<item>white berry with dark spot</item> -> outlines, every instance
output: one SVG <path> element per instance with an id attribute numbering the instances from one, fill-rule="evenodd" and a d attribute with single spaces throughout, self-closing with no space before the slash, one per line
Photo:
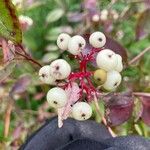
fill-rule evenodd
<path id="1" fill-rule="evenodd" d="M 48 65 L 44 66 L 39 70 L 39 77 L 42 82 L 47 84 L 51 84 L 51 85 L 55 84 L 55 80 L 57 80 L 55 78 L 51 76 L 50 71 L 50 66 Z"/>
<path id="2" fill-rule="evenodd" d="M 117 64 L 117 59 L 116 55 L 112 50 L 108 49 L 105 49 L 101 51 L 97 54 L 96 61 L 98 67 L 105 70 L 105 71 L 109 71 L 114 70 L 114 69 Z"/>
<path id="3" fill-rule="evenodd" d="M 101 32 L 95 32 L 90 35 L 89 42 L 92 46 L 96 48 L 100 48 L 104 46 L 106 42 L 106 38 L 104 34 Z"/>
<path id="4" fill-rule="evenodd" d="M 63 33 L 59 35 L 57 39 L 57 46 L 62 50 L 67 50 L 68 48 L 68 44 L 71 37 L 69 37 L 71 36 L 65 33 Z"/>
<path id="5" fill-rule="evenodd" d="M 67 98 L 68 100 L 66 92 L 62 88 L 56 87 L 51 89 L 50 89 L 47 94 L 47 100 L 50 106 L 56 108 L 60 108 L 64 106 L 65 106 L 66 102 L 67 104 Z"/>
<path id="6" fill-rule="evenodd" d="M 123 69 L 122 57 L 118 54 L 116 54 L 117 58 L 117 64 L 115 68 L 116 71 L 121 72 Z"/>
<path id="7" fill-rule="evenodd" d="M 120 73 L 114 70 L 112 71 L 107 72 L 107 79 L 105 83 L 103 85 L 104 89 L 109 90 L 107 91 L 112 91 L 116 89 L 120 84 L 122 79 Z"/>
<path id="8" fill-rule="evenodd" d="M 71 54 L 75 55 L 79 55 L 84 48 L 86 44 L 85 40 L 82 36 L 76 35 L 77 36 L 73 36 L 69 41 L 68 46 L 68 50 Z"/>
<path id="9" fill-rule="evenodd" d="M 71 67 L 68 63 L 68 62 L 63 59 L 58 59 L 54 61 L 50 64 L 50 73 L 55 79 L 60 80 L 65 79 L 70 75 L 71 71 Z"/>
<path id="10" fill-rule="evenodd" d="M 90 118 L 92 114 L 92 109 L 90 105 L 88 103 L 84 102 L 77 102 L 77 103 L 73 105 L 72 111 L 72 115 L 74 119 L 82 121 L 82 120 L 86 120 Z"/>

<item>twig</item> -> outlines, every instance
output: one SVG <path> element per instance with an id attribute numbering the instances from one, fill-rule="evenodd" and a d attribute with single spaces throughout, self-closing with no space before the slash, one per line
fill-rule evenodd
<path id="1" fill-rule="evenodd" d="M 35 64 L 36 64 L 40 67 L 42 67 L 42 65 L 38 62 L 30 57 L 28 56 L 30 55 L 25 55 L 17 51 L 15 53 L 21 56 L 34 63 Z"/>
<path id="2" fill-rule="evenodd" d="M 140 92 L 133 92 L 131 93 L 135 96 L 146 96 L 150 97 L 150 93 Z M 111 93 L 98 93 L 96 94 L 100 97 L 103 97 Z M 117 94 L 122 94 L 118 92 L 119 93 L 114 93 Z"/>
<path id="3" fill-rule="evenodd" d="M 129 10 L 130 9 L 130 5 L 127 5 L 123 10 L 120 15 L 119 18 L 122 19 L 123 19 L 126 14 Z"/>
<path id="4" fill-rule="evenodd" d="M 102 120 L 102 121 L 107 128 L 110 133 L 112 136 L 112 137 L 116 137 L 117 136 L 107 124 L 107 121 L 106 120 L 101 113 L 99 107 L 97 98 L 95 94 L 94 95 L 94 102 L 97 113 L 99 114 Z"/>
<path id="5" fill-rule="evenodd" d="M 5 120 L 4 133 L 4 137 L 8 137 L 10 124 L 10 121 L 12 109 L 12 102 L 8 102 L 8 104 L 5 115 Z"/>
<path id="6" fill-rule="evenodd" d="M 112 7 L 118 0 L 111 0 L 111 1 L 108 6 L 107 9 L 111 9 Z"/>
<path id="7" fill-rule="evenodd" d="M 129 65 L 133 64 L 134 63 L 140 59 L 146 52 L 150 51 L 150 47 L 145 48 L 141 53 L 140 53 L 130 61 L 129 60 Z"/>
<path id="8" fill-rule="evenodd" d="M 138 96 L 145 96 L 150 97 L 150 93 L 138 92 L 133 92 L 133 95 Z"/>
<path id="9" fill-rule="evenodd" d="M 134 3 L 132 4 L 137 3 L 144 3 L 146 1 L 142 0 L 135 0 L 127 2 L 127 4 L 131 4 Z"/>

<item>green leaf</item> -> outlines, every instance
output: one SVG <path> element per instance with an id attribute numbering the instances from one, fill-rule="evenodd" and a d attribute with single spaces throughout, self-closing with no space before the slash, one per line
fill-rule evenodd
<path id="1" fill-rule="evenodd" d="M 60 19 L 64 14 L 64 10 L 60 9 L 56 9 L 52 11 L 47 15 L 46 20 L 47 23 L 51 23 L 56 21 Z"/>
<path id="2" fill-rule="evenodd" d="M 8 40 L 14 41 L 13 42 L 18 44 L 22 42 L 22 33 L 20 28 L 19 21 L 17 17 L 15 7 L 12 3 L 11 0 L 0 0 L 0 36 L 1 36 L 7 39 Z"/>
<path id="3" fill-rule="evenodd" d="M 47 53 L 43 56 L 42 61 L 45 63 L 49 63 L 54 60 L 58 58 L 60 54 L 57 52 L 51 52 Z"/>
<path id="4" fill-rule="evenodd" d="M 141 129 L 140 125 L 136 124 L 134 124 L 135 129 L 140 136 L 142 136 L 143 135 L 142 128 Z"/>

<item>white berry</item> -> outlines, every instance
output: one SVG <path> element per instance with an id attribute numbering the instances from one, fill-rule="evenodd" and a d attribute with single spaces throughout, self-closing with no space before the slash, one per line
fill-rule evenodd
<path id="1" fill-rule="evenodd" d="M 51 85 L 55 84 L 55 80 L 57 80 L 55 78 L 51 76 L 50 71 L 50 66 L 48 65 L 44 66 L 39 70 L 39 77 L 42 82 L 47 84 L 51 84 Z"/>
<path id="2" fill-rule="evenodd" d="M 71 67 L 68 63 L 68 62 L 63 59 L 58 59 L 54 61 L 50 64 L 50 73 L 55 79 L 60 80 L 67 78 L 71 72 Z"/>
<path id="3" fill-rule="evenodd" d="M 105 71 L 109 71 L 114 70 L 114 69 L 117 64 L 117 59 L 116 55 L 112 50 L 108 49 L 105 49 L 101 51 L 97 54 L 96 61 L 98 67 L 105 70 Z"/>
<path id="4" fill-rule="evenodd" d="M 50 89 L 47 94 L 47 100 L 50 106 L 56 108 L 60 108 L 64 106 L 65 106 L 65 105 L 67 102 L 67 95 L 65 91 L 65 90 L 62 89 L 58 87 L 57 87 Z"/>
<path id="5" fill-rule="evenodd" d="M 88 103 L 84 102 L 77 102 L 77 103 L 73 105 L 72 111 L 72 115 L 74 119 L 82 121 L 82 120 L 86 120 L 90 118 L 92 114 L 92 109 L 90 105 Z"/>
<path id="6" fill-rule="evenodd" d="M 94 22 L 98 22 L 100 20 L 100 16 L 97 14 L 96 14 L 92 16 L 92 21 Z"/>
<path id="7" fill-rule="evenodd" d="M 68 48 L 68 44 L 71 37 L 67 34 L 65 33 L 63 33 L 59 35 L 57 39 L 57 46 L 62 50 L 67 50 Z"/>
<path id="8" fill-rule="evenodd" d="M 77 36 L 73 36 L 69 41 L 68 46 L 68 50 L 71 54 L 76 55 L 80 54 L 80 53 L 84 48 L 86 44 L 85 40 L 82 36 L 76 35 Z"/>
<path id="9" fill-rule="evenodd" d="M 104 34 L 101 32 L 95 32 L 90 35 L 89 42 L 92 46 L 96 48 L 100 48 L 104 46 L 106 42 L 106 38 Z"/>
<path id="10" fill-rule="evenodd" d="M 117 64 L 115 68 L 116 71 L 121 72 L 123 68 L 122 57 L 118 54 L 116 54 L 117 58 Z"/>
<path id="11" fill-rule="evenodd" d="M 112 91 L 116 89 L 120 84 L 122 79 L 120 73 L 116 71 L 112 70 L 114 71 L 109 71 L 107 74 L 107 79 L 105 83 L 103 85 L 104 89 L 109 90 L 107 91 Z"/>
<path id="12" fill-rule="evenodd" d="M 102 21 L 106 21 L 108 18 L 108 14 L 109 14 L 108 10 L 105 9 L 101 11 L 100 18 Z"/>

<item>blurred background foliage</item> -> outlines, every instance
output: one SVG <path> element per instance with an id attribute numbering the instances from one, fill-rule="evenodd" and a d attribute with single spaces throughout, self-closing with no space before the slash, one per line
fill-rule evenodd
<path id="1" fill-rule="evenodd" d="M 150 10 L 149 12 L 150 4 L 147 0 L 143 1 L 133 0 L 99 0 L 95 1 L 85 0 L 86 1 L 78 0 L 13 0 L 13 2 L 16 6 L 19 16 L 22 15 L 30 17 L 33 21 L 33 23 L 28 29 L 23 32 L 23 43 L 25 46 L 27 51 L 37 60 L 43 65 L 48 64 L 53 60 L 59 58 L 66 58 L 66 52 L 62 54 L 59 50 L 56 44 L 56 40 L 58 35 L 63 32 L 67 32 L 71 35 L 90 33 L 94 31 L 101 31 L 111 38 L 115 40 L 122 45 L 123 49 L 125 49 L 128 55 L 128 62 L 134 57 L 146 48 L 150 46 Z M 43 124 L 45 120 L 55 115 L 54 109 L 49 108 L 45 99 L 45 95 L 50 87 L 41 83 L 38 78 L 38 68 L 29 62 L 21 60 L 17 63 L 11 75 L 4 81 L 0 85 L 0 98 L 1 96 L 0 105 L 1 105 L 0 114 L 1 119 L 0 122 L 0 141 L 5 142 L 5 147 L 13 148 L 17 148 L 25 139 L 29 135 L 36 129 Z M 118 91 L 127 91 L 131 89 L 135 92 L 150 92 L 150 54 L 148 53 L 136 63 L 129 67 L 125 62 L 125 68 L 122 74 L 123 76 L 123 82 Z M 113 128 L 113 129 L 117 135 L 138 134 L 146 137 L 150 137 L 150 128 L 140 119 L 139 115 L 142 110 L 142 104 L 137 96 L 135 99 L 136 106 L 134 109 L 132 117 L 126 122 Z M 10 101 L 7 94 L 12 91 L 14 101 L 12 107 L 11 120 L 9 129 L 9 133 L 7 137 L 4 136 L 5 119 L 5 114 L 8 113 L 8 109 Z M 92 118 L 98 122 L 102 120 L 95 111 L 94 106 L 93 107 L 94 113 Z M 104 113 L 104 106 L 102 102 L 99 102 L 102 113 Z M 71 59 L 67 58 L 74 67 L 75 69 L 74 63 Z M 18 89 L 22 89 L 21 93 Z M 0 146 L 4 146 L 3 142 Z"/>

